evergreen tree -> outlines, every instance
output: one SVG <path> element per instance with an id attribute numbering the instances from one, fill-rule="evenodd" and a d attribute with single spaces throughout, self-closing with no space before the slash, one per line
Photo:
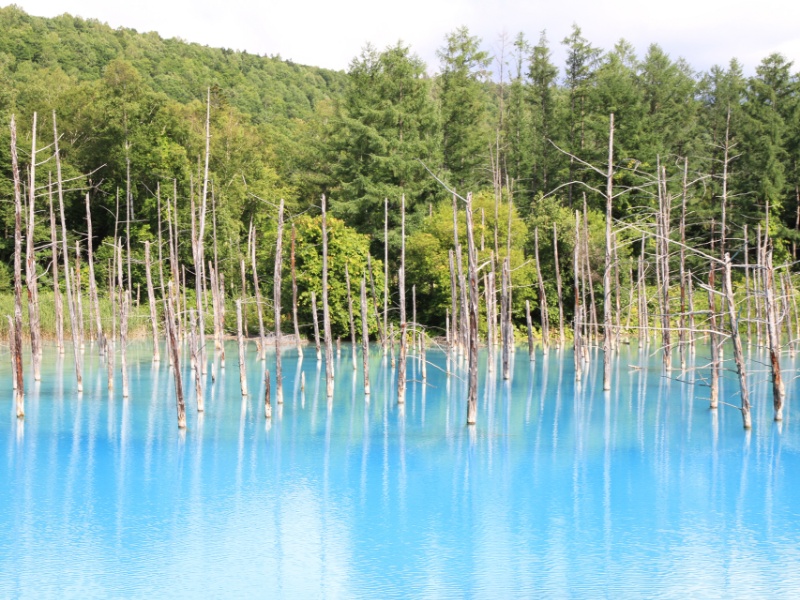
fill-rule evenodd
<path id="1" fill-rule="evenodd" d="M 574 23 L 571 34 L 562 40 L 562 44 L 567 47 L 567 55 L 565 75 L 565 84 L 569 99 L 569 106 L 567 119 L 568 137 L 568 151 L 575 155 L 582 155 L 586 140 L 586 124 L 587 102 L 596 64 L 600 54 L 599 50 L 595 48 L 583 36 L 580 28 Z M 569 169 L 568 203 L 573 206 L 573 186 L 571 182 L 575 181 L 578 172 L 577 165 L 574 160 L 570 160 Z"/>
<path id="2" fill-rule="evenodd" d="M 532 50 L 529 67 L 530 91 L 528 96 L 531 107 L 531 178 L 530 189 L 534 192 L 548 192 L 555 181 L 556 164 L 560 157 L 550 142 L 556 131 L 556 113 L 557 93 L 556 82 L 558 70 L 551 60 L 551 54 L 545 32 L 541 31 L 538 44 Z"/>
<path id="3" fill-rule="evenodd" d="M 530 47 L 523 34 L 519 32 L 513 44 L 514 51 L 515 71 L 509 87 L 503 135 L 505 151 L 505 166 L 507 175 L 513 183 L 515 198 L 529 198 L 531 181 L 530 177 L 532 166 L 533 155 L 530 107 L 526 100 L 527 89 L 525 63 L 530 52 Z"/>
<path id="4" fill-rule="evenodd" d="M 481 39 L 471 35 L 465 26 L 446 36 L 445 46 L 438 51 L 441 69 L 439 80 L 443 143 L 443 166 L 449 171 L 451 183 L 459 190 L 470 191 L 491 180 L 490 157 L 491 132 L 487 120 L 488 100 L 484 83 L 488 78 L 488 68 L 491 60 L 488 53 L 480 49 Z"/>
<path id="5" fill-rule="evenodd" d="M 330 138 L 330 160 L 333 165 L 333 177 L 338 186 L 331 194 L 331 209 L 340 217 L 363 233 L 375 234 L 383 231 L 383 208 L 385 197 L 396 204 L 405 193 L 407 210 L 414 213 L 416 206 L 425 206 L 434 200 L 439 188 L 436 182 L 425 169 L 425 165 L 434 166 L 439 161 L 438 122 L 429 79 L 425 75 L 425 64 L 403 44 L 399 43 L 380 53 L 368 45 L 350 65 L 348 87 L 340 105 Z"/>
<path id="6" fill-rule="evenodd" d="M 768 203 L 772 215 L 779 218 L 782 214 L 787 194 L 787 170 L 791 170 L 792 161 L 786 150 L 786 145 L 789 138 L 788 124 L 792 122 L 795 109 L 797 82 L 790 72 L 792 64 L 779 54 L 771 54 L 757 67 L 755 76 L 749 79 L 746 92 L 745 113 L 745 125 L 743 135 L 742 162 L 743 171 L 742 186 L 744 194 L 740 208 L 753 217 L 761 218 Z M 772 220 L 773 227 L 780 222 L 777 218 Z"/>

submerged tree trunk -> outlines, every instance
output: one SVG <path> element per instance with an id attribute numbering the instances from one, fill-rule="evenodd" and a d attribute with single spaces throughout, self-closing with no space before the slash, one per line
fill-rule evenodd
<path id="1" fill-rule="evenodd" d="M 364 395 L 370 396 L 369 366 L 369 349 L 368 326 L 367 301 L 366 294 L 366 281 L 362 277 L 361 288 L 361 307 L 362 341 L 362 353 L 364 385 Z"/>
<path id="2" fill-rule="evenodd" d="M 329 400 L 333 399 L 334 389 L 334 370 L 333 343 L 331 329 L 329 306 L 328 275 L 328 241 L 326 199 L 323 194 L 321 199 L 322 217 L 322 249 L 323 253 L 322 260 L 322 286 L 323 320 L 325 351 L 326 383 L 326 395 Z"/>
<path id="3" fill-rule="evenodd" d="M 723 283 L 727 306 L 735 361 L 740 386 L 741 408 L 744 429 L 751 429 L 751 422 L 749 393 L 738 320 L 733 291 L 732 284 L 730 255 L 726 252 L 724 256 L 724 276 Z"/>
<path id="4" fill-rule="evenodd" d="M 557 296 L 559 315 L 559 347 L 562 351 L 565 346 L 565 338 L 564 309 L 562 293 L 562 280 L 559 262 L 558 247 L 558 240 L 556 223 L 554 221 L 553 226 L 553 238 L 554 260 L 557 289 Z"/>
<path id="5" fill-rule="evenodd" d="M 41 359 L 42 355 L 39 313 L 38 287 L 35 257 L 34 230 L 36 187 L 35 175 L 36 167 L 36 135 L 37 115 L 34 111 L 33 115 L 32 136 L 31 161 L 29 171 L 27 234 L 26 263 L 26 280 L 28 299 L 29 328 L 31 343 L 32 364 L 35 381 L 41 381 Z"/>
<path id="6" fill-rule="evenodd" d="M 317 305 L 316 300 L 316 295 L 313 290 L 311 293 L 312 310 L 314 331 L 314 337 L 316 353 L 317 361 L 321 360 L 320 336 L 319 332 L 318 313 Z"/>
<path id="7" fill-rule="evenodd" d="M 608 153 L 608 167 L 606 193 L 605 252 L 605 261 L 603 278 L 604 296 L 604 307 L 603 370 L 603 391 L 611 391 L 611 363 L 612 341 L 612 312 L 611 297 L 612 291 L 611 280 L 612 258 L 612 212 L 613 156 L 614 114 L 610 114 Z"/>
<path id="8" fill-rule="evenodd" d="M 296 275 L 295 253 L 296 239 L 296 230 L 294 224 L 292 224 L 290 259 L 291 266 L 292 288 L 292 311 L 294 331 L 296 342 L 296 347 L 299 359 L 303 359 L 303 351 L 299 328 L 298 315 L 298 289 Z"/>
<path id="9" fill-rule="evenodd" d="M 467 425 L 474 425 L 477 421 L 478 356 L 478 338 L 477 334 L 478 322 L 478 305 L 477 254 L 474 239 L 472 213 L 472 196 L 468 193 L 466 204 L 466 225 L 468 257 L 469 287 L 469 348 L 467 420 Z"/>
<path id="10" fill-rule="evenodd" d="M 276 400 L 277 404 L 283 404 L 282 381 L 281 346 L 281 292 L 283 224 L 284 214 L 284 202 L 282 198 L 279 203 L 276 244 L 276 250 L 274 270 L 274 319 L 275 339 L 276 361 Z"/>
<path id="11" fill-rule="evenodd" d="M 541 330 L 543 350 L 546 354 L 549 348 L 549 317 L 546 294 L 544 285 L 544 281 L 539 260 L 538 241 L 538 227 L 534 233 L 535 264 L 537 273 L 537 280 L 539 292 L 540 304 Z"/>
<path id="12" fill-rule="evenodd" d="M 348 307 L 348 312 L 351 340 L 351 350 L 353 371 L 357 369 L 357 348 L 356 333 L 354 316 L 349 271 L 345 261 L 345 268 L 346 284 Z"/>
<path id="13" fill-rule="evenodd" d="M 11 138 L 10 143 L 14 191 L 15 211 L 14 276 L 14 299 L 13 353 L 16 390 L 15 399 L 16 415 L 19 419 L 24 417 L 24 389 L 22 343 L 22 276 L 21 272 L 22 254 L 22 210 L 21 189 L 16 142 L 16 124 L 13 114 L 10 125 Z"/>
<path id="14" fill-rule="evenodd" d="M 243 397 L 248 395 L 245 361 L 244 340 L 242 325 L 242 303 L 240 299 L 236 299 L 237 321 L 237 335 L 239 359 L 239 368 L 241 393 Z"/>
<path id="15" fill-rule="evenodd" d="M 405 291 L 405 196 L 401 196 L 401 258 L 398 276 L 400 315 L 400 328 L 398 376 L 397 385 L 397 399 L 399 405 L 405 403 L 406 377 L 407 342 L 406 338 L 407 332 Z"/>
<path id="16" fill-rule="evenodd" d="M 52 258 L 52 269 L 55 317 L 56 344 L 59 354 L 63 355 L 65 351 L 64 342 L 64 330 L 63 303 L 60 289 L 60 285 L 58 261 L 58 246 L 56 230 L 56 223 L 53 205 L 52 190 L 52 179 L 50 178 L 48 186 L 48 193 L 50 220 L 50 227 Z"/>
<path id="17" fill-rule="evenodd" d="M 183 393 L 182 378 L 180 364 L 174 311 L 173 304 L 172 282 L 168 283 L 169 292 L 164 300 L 165 304 L 165 314 L 167 334 L 169 341 L 169 347 L 172 359 L 172 367 L 176 391 L 176 398 L 178 427 L 182 429 L 186 427 L 185 405 Z"/>
<path id="18" fill-rule="evenodd" d="M 147 287 L 153 340 L 153 362 L 160 362 L 160 355 L 158 333 L 158 324 L 156 312 L 156 303 L 151 271 L 151 265 L 150 242 L 145 240 L 145 260 Z"/>
<path id="19" fill-rule="evenodd" d="M 781 421 L 783 417 L 783 400 L 785 393 L 779 357 L 780 347 L 779 332 L 776 321 L 776 305 L 774 297 L 774 274 L 772 250 L 770 247 L 765 253 L 764 276 L 765 300 L 768 342 L 772 380 L 774 416 L 774 420 Z"/>
<path id="20" fill-rule="evenodd" d="M 70 313 L 71 330 L 73 343 L 74 364 L 76 376 L 77 390 L 80 394 L 83 390 L 81 356 L 79 345 L 79 325 L 76 318 L 76 304 L 74 300 L 70 278 L 69 256 L 63 193 L 63 184 L 59 146 L 59 138 L 56 123 L 56 114 L 54 110 L 53 114 L 54 148 L 57 170 L 57 184 L 62 230 L 62 255 L 64 263 L 65 284 L 67 295 L 67 301 Z"/>

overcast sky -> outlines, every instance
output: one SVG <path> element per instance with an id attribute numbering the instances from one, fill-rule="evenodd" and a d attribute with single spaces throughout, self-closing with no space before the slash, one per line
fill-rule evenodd
<path id="1" fill-rule="evenodd" d="M 410 45 L 434 73 L 437 69 L 436 51 L 447 33 L 464 24 L 484 41 L 484 47 L 496 54 L 503 31 L 511 39 L 521 30 L 529 40 L 537 41 L 540 31 L 546 28 L 556 63 L 562 68 L 564 53 L 559 43 L 570 31 L 572 23 L 577 23 L 593 45 L 607 51 L 621 37 L 632 43 L 641 57 L 650 43 L 658 43 L 672 58 L 685 57 L 696 70 L 705 70 L 715 64 L 726 65 L 734 56 L 744 64 L 746 73 L 752 73 L 759 62 L 771 52 L 782 52 L 800 71 L 800 2 L 794 0 L 672 0 L 668 2 L 637 3 L 630 0 L 494 0 L 404 0 L 394 3 L 371 0 L 318 0 L 269 2 L 249 0 L 135 0 L 126 3 L 115 0 L 15 0 L 28 13 L 39 16 L 55 16 L 64 12 L 142 31 L 155 31 L 165 37 L 174 37 L 215 47 L 225 47 L 265 55 L 277 55 L 300 63 L 344 70 L 368 41 L 380 49 L 401 40 Z"/>

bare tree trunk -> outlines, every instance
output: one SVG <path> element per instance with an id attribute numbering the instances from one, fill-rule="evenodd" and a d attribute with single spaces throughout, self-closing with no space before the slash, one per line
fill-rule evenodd
<path id="1" fill-rule="evenodd" d="M 350 329 L 352 362 L 353 370 L 357 370 L 357 346 L 355 325 L 350 280 L 349 272 L 346 261 L 345 266 L 346 285 L 348 305 L 348 313 Z"/>
<path id="2" fill-rule="evenodd" d="M 294 224 L 292 224 L 290 259 L 291 266 L 292 288 L 292 309 L 294 332 L 296 340 L 296 347 L 299 359 L 303 359 L 303 351 L 299 329 L 298 314 L 298 289 L 296 275 L 295 253 L 296 239 L 296 230 Z"/>
<path id="3" fill-rule="evenodd" d="M 708 277 L 708 300 L 710 315 L 710 336 L 709 336 L 711 351 L 711 378 L 710 401 L 710 409 L 718 409 L 719 383 L 720 361 L 717 334 L 717 312 L 715 290 L 715 268 L 712 263 Z"/>
<path id="4" fill-rule="evenodd" d="M 670 372 L 672 367 L 671 361 L 672 357 L 670 311 L 670 299 L 669 295 L 670 281 L 669 253 L 670 217 L 670 198 L 666 186 L 666 173 L 662 166 L 659 175 L 660 221 L 661 227 L 660 244 L 661 248 L 659 255 L 661 260 L 660 269 L 661 276 L 662 312 L 662 331 L 663 363 L 665 371 Z"/>
<path id="5" fill-rule="evenodd" d="M 204 394 L 202 372 L 201 366 L 202 362 L 202 350 L 203 338 L 199 335 L 197 318 L 194 310 L 190 310 L 189 314 L 192 342 L 190 345 L 190 351 L 195 365 L 194 372 L 197 412 L 204 412 Z"/>
<path id="6" fill-rule="evenodd" d="M 388 252 L 388 198 L 385 198 L 384 203 L 385 210 L 384 229 L 384 283 L 383 324 L 384 336 L 386 336 L 387 329 L 388 309 L 389 280 L 388 275 L 389 271 Z M 387 346 L 386 339 L 384 339 L 383 350 L 384 358 L 387 353 Z"/>
<path id="7" fill-rule="evenodd" d="M 450 315 L 451 323 L 451 339 L 450 352 L 454 358 L 457 351 L 458 341 L 458 302 L 457 298 L 458 294 L 454 262 L 454 252 L 451 248 L 449 251 L 449 259 L 451 290 L 451 310 Z"/>
<path id="8" fill-rule="evenodd" d="M 538 246 L 538 227 L 535 230 L 535 262 L 539 292 L 541 320 L 541 327 L 543 351 L 547 353 L 549 346 L 549 340 L 550 336 L 549 329 L 549 315 L 543 277 L 540 266 Z"/>
<path id="9" fill-rule="evenodd" d="M 35 381 L 41 381 L 41 359 L 42 355 L 37 276 L 35 257 L 34 232 L 35 204 L 35 196 L 36 182 L 35 178 L 36 160 L 37 115 L 34 111 L 33 115 L 31 161 L 29 172 L 30 179 L 28 189 L 27 245 L 26 252 L 26 282 L 28 298 L 29 329 L 31 342 L 32 363 Z"/>
<path id="10" fill-rule="evenodd" d="M 241 300 L 236 300 L 237 320 L 237 335 L 239 355 L 239 368 L 241 392 L 243 397 L 248 395 L 245 360 L 244 339 L 242 325 L 242 304 Z"/>
<path id="11" fill-rule="evenodd" d="M 200 361 L 199 367 L 202 373 L 206 373 L 207 368 L 205 346 L 205 325 L 204 321 L 205 305 L 204 249 L 205 231 L 205 218 L 207 210 L 209 161 L 210 155 L 210 87 L 207 92 L 205 155 L 204 174 L 199 219 L 197 241 L 197 253 L 195 257 L 195 271 L 196 301 L 200 347 L 199 355 Z"/>
<path id="12" fill-rule="evenodd" d="M 689 314 L 688 323 L 689 330 L 688 333 L 688 337 L 689 351 L 693 356 L 695 352 L 695 331 L 694 308 L 694 298 L 692 274 L 692 271 L 687 271 L 686 280 L 687 278 L 687 298 Z"/>
<path id="13" fill-rule="evenodd" d="M 556 277 L 557 291 L 557 296 L 559 315 L 559 348 L 563 350 L 565 346 L 565 334 L 564 309 L 562 293 L 562 280 L 559 261 L 558 248 L 558 239 L 556 223 L 554 221 L 553 226 L 553 237 L 554 259 Z"/>
<path id="14" fill-rule="evenodd" d="M 48 188 L 48 193 L 50 217 L 50 226 L 52 257 L 52 267 L 54 299 L 55 322 L 56 336 L 56 343 L 59 354 L 63 355 L 65 350 L 64 343 L 63 303 L 60 289 L 58 261 L 58 251 L 56 229 L 56 223 L 53 206 L 52 189 L 52 180 L 50 177 Z"/>
<path id="15" fill-rule="evenodd" d="M 486 306 L 487 328 L 487 369 L 489 373 L 494 373 L 496 360 L 495 361 L 496 338 L 496 305 L 495 286 L 494 282 L 495 278 L 495 274 L 493 270 L 487 274 L 484 274 L 484 289 Z M 490 262 L 493 267 L 493 261 Z"/>
<path id="16" fill-rule="evenodd" d="M 411 339 L 411 343 L 412 353 L 417 351 L 418 338 L 417 325 L 416 300 L 416 286 L 412 284 L 412 322 Z"/>
<path id="17" fill-rule="evenodd" d="M 734 359 L 736 366 L 740 385 L 741 407 L 744 429 L 751 429 L 751 421 L 749 395 L 745 365 L 732 285 L 731 270 L 731 260 L 727 251 L 724 256 L 724 278 L 723 283 L 727 304 L 734 354 Z"/>
<path id="18" fill-rule="evenodd" d="M 276 360 L 276 401 L 279 405 L 283 403 L 282 382 L 281 345 L 281 286 L 282 264 L 282 246 L 284 211 L 284 202 L 281 198 L 279 205 L 278 214 L 275 261 L 274 270 L 274 318 L 275 338 Z"/>
<path id="19" fill-rule="evenodd" d="M 15 402 L 17 418 L 24 418 L 24 385 L 22 347 L 22 275 L 21 271 L 22 255 L 22 211 L 21 188 L 16 142 L 17 133 L 15 119 L 12 114 L 10 125 L 10 144 L 14 190 L 15 208 L 14 293 L 15 302 L 14 307 L 13 344 L 13 357 L 16 388 Z"/>
<path id="20" fill-rule="evenodd" d="M 400 314 L 400 328 L 398 376 L 397 386 L 398 404 L 405 404 L 406 374 L 407 342 L 406 338 L 407 332 L 405 291 L 405 198 L 403 194 L 401 198 L 401 256 L 400 269 L 398 275 Z"/>
<path id="21" fill-rule="evenodd" d="M 127 367 L 127 345 L 128 323 L 128 317 L 130 306 L 130 297 L 128 292 L 123 291 L 121 301 L 120 341 L 120 355 L 122 375 L 122 398 L 129 398 L 129 385 Z"/>
<path id="22" fill-rule="evenodd" d="M 81 352 L 84 348 L 84 317 L 82 299 L 82 287 L 80 262 L 81 256 L 80 241 L 76 240 L 76 251 L 75 274 L 75 291 L 74 296 L 76 300 L 78 331 L 78 336 Z"/>
<path id="23" fill-rule="evenodd" d="M 583 212 L 584 234 L 583 238 L 585 262 L 585 280 L 589 293 L 589 300 L 587 313 L 593 337 L 595 341 L 599 339 L 599 331 L 593 281 L 592 280 L 592 274 L 589 241 L 588 210 L 585 192 L 583 195 Z M 587 306 L 586 301 L 583 306 Z"/>
<path id="24" fill-rule="evenodd" d="M 96 336 L 99 346 L 99 352 L 101 355 L 105 352 L 104 343 L 105 339 L 103 333 L 102 324 L 94 265 L 92 225 L 89 194 L 87 193 L 85 197 L 87 220 L 87 251 L 89 274 L 90 313 L 93 312 L 95 326 Z M 158 326 L 154 322 L 154 327 Z"/>
<path id="25" fill-rule="evenodd" d="M 327 220 L 326 199 L 323 194 L 321 199 L 322 217 L 322 248 L 323 252 L 322 261 L 322 291 L 323 313 L 323 321 L 325 348 L 326 384 L 326 395 L 329 400 L 333 398 L 334 388 L 334 360 L 328 296 L 328 243 Z"/>
<path id="26" fill-rule="evenodd" d="M 366 286 L 365 278 L 362 278 L 361 287 L 361 310 L 362 332 L 362 355 L 364 375 L 364 392 L 366 396 L 370 396 L 369 365 L 369 353 L 368 320 L 367 309 Z"/>
<path id="27" fill-rule="evenodd" d="M 580 214 L 578 210 L 575 210 L 575 240 L 573 252 L 573 278 L 574 300 L 574 323 L 573 327 L 574 333 L 574 364 L 576 381 L 580 381 L 582 374 L 582 367 L 581 312 L 582 308 L 581 303 L 580 278 L 581 269 L 580 260 Z"/>
<path id="28" fill-rule="evenodd" d="M 316 296 L 314 291 L 311 292 L 312 308 L 314 331 L 314 336 L 317 360 L 319 361 L 321 358 L 320 337 L 319 333 L 318 312 L 316 301 Z"/>
<path id="29" fill-rule="evenodd" d="M 17 353 L 15 341 L 15 330 L 14 321 L 10 315 L 7 315 L 8 325 L 9 326 L 8 333 L 9 348 L 11 361 L 12 387 L 16 397 L 17 383 L 17 372 L 16 368 L 17 360 Z"/>
<path id="30" fill-rule="evenodd" d="M 385 346 L 386 331 L 381 326 L 381 320 L 379 311 L 374 277 L 371 260 L 371 255 L 367 254 L 368 266 L 367 264 L 371 286 L 374 314 L 381 341 L 381 345 Z"/>
<path id="31" fill-rule="evenodd" d="M 503 262 L 502 283 L 502 311 L 503 315 L 502 322 L 502 332 L 503 344 L 502 351 L 503 379 L 506 380 L 510 379 L 510 365 L 512 341 L 513 331 L 511 327 L 511 319 L 510 315 L 511 311 L 510 268 L 510 258 L 508 256 Z"/>
<path id="32" fill-rule="evenodd" d="M 679 229 L 680 231 L 680 263 L 679 267 L 680 289 L 680 303 L 679 336 L 680 360 L 682 370 L 686 370 L 686 283 L 685 254 L 686 238 L 685 233 L 686 211 L 688 190 L 687 186 L 688 170 L 688 158 L 684 158 L 684 165 L 682 191 L 681 216 Z"/>
<path id="33" fill-rule="evenodd" d="M 459 344 L 459 354 L 463 355 L 468 341 L 468 317 L 467 288 L 464 276 L 461 249 L 458 239 L 458 211 L 456 197 L 454 193 L 453 198 L 453 215 L 454 237 L 454 251 L 456 259 L 459 287 L 461 302 L 460 313 Z"/>
<path id="34" fill-rule="evenodd" d="M 467 196 L 466 207 L 466 229 L 467 239 L 470 301 L 469 308 L 469 362 L 467 416 L 467 425 L 474 425 L 477 421 L 478 356 L 478 338 L 477 334 L 478 320 L 478 293 L 477 270 L 477 254 L 474 241 L 472 211 L 472 197 L 470 192 Z"/>
<path id="35" fill-rule="evenodd" d="M 175 317 L 173 305 L 173 282 L 168 282 L 169 292 L 164 300 L 165 304 L 165 311 L 167 335 L 169 339 L 169 346 L 172 358 L 172 366 L 175 383 L 178 427 L 182 429 L 186 427 L 185 405 L 184 400 L 177 338 L 176 331 Z"/>
<path id="36" fill-rule="evenodd" d="M 612 216 L 613 152 L 614 114 L 610 113 L 608 156 L 608 167 L 606 191 L 605 256 L 605 262 L 603 279 L 604 293 L 604 304 L 603 377 L 603 390 L 608 392 L 611 388 L 611 363 L 612 341 L 611 271 L 612 265 Z"/>
<path id="37" fill-rule="evenodd" d="M 153 362 L 160 362 L 160 355 L 158 335 L 158 324 L 156 312 L 156 303 L 152 280 L 151 268 L 150 247 L 149 241 L 145 241 L 145 262 L 148 298 L 153 339 Z"/>
<path id="38" fill-rule="evenodd" d="M 266 344 L 266 340 L 262 308 L 262 303 L 257 271 L 256 254 L 256 241 L 255 228 L 251 222 L 250 228 L 252 232 L 251 259 L 255 295 L 259 329 L 259 355 L 262 361 L 265 360 Z"/>
<path id="39" fill-rule="evenodd" d="M 782 377 L 779 357 L 780 349 L 779 333 L 776 322 L 776 305 L 774 297 L 774 275 L 772 249 L 768 248 L 765 255 L 764 274 L 765 300 L 767 328 L 773 392 L 774 420 L 781 421 L 783 417 L 783 399 L 786 395 Z"/>
<path id="40" fill-rule="evenodd" d="M 762 306 L 762 302 L 759 296 L 763 277 L 760 269 L 754 274 L 753 289 L 755 296 L 756 328 L 756 343 L 759 348 L 762 344 L 762 314 L 761 310 Z M 756 252 L 756 266 L 761 267 L 764 263 L 761 239 L 761 226 L 759 223 L 757 227 Z"/>
<path id="41" fill-rule="evenodd" d="M 59 140 L 56 123 L 56 114 L 54 110 L 53 115 L 54 147 L 57 169 L 57 185 L 61 219 L 64 269 L 65 277 L 65 285 L 67 293 L 67 301 L 70 313 L 70 317 L 77 388 L 78 393 L 83 392 L 81 356 L 79 345 L 79 327 L 75 314 L 76 306 L 73 296 L 70 278 L 70 272 L 68 252 L 68 245 L 63 194 L 63 183 L 59 148 L 58 144 Z"/>

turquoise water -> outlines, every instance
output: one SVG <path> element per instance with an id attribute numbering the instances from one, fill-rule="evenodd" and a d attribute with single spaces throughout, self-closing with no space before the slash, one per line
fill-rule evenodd
<path id="1" fill-rule="evenodd" d="M 791 597 L 800 591 L 800 436 L 792 404 L 799 387 L 789 374 L 786 417 L 781 425 L 773 423 L 763 355 L 752 354 L 753 431 L 743 432 L 739 411 L 727 406 L 710 412 L 701 371 L 662 378 L 659 355 L 651 358 L 625 347 L 614 365 L 614 391 L 603 394 L 600 354 L 579 388 L 575 385 L 571 351 L 530 362 L 525 351 L 516 352 L 511 384 L 488 376 L 482 356 L 478 427 L 465 428 L 466 388 L 463 371 L 450 380 L 430 365 L 426 387 L 412 358 L 406 407 L 396 405 L 394 374 L 376 350 L 371 359 L 372 396 L 365 402 L 360 370 L 354 375 L 347 345 L 337 360 L 335 398 L 326 401 L 324 371 L 311 350 L 300 363 L 294 350 L 284 352 L 284 406 L 275 408 L 271 422 L 264 420 L 262 363 L 248 352 L 249 397 L 241 399 L 235 345 L 227 347 L 228 365 L 211 385 L 209 368 L 205 414 L 197 414 L 188 368 L 185 374 L 188 429 L 178 431 L 171 375 L 165 364 L 152 365 L 147 343 L 130 347 L 131 396 L 123 401 L 119 373 L 114 395 L 108 398 L 105 368 L 87 347 L 83 395 L 76 394 L 71 360 L 46 351 L 41 384 L 27 386 L 25 420 L 15 419 L 8 359 L 0 369 L 0 597 L 285 597 L 292 598 L 519 597 Z M 721 399 L 738 404 L 734 374 L 726 373 Z M 443 368 L 444 355 L 429 350 L 427 359 Z M 300 370 L 305 371 L 306 389 L 300 392 Z M 274 355 L 265 361 L 274 379 Z"/>

